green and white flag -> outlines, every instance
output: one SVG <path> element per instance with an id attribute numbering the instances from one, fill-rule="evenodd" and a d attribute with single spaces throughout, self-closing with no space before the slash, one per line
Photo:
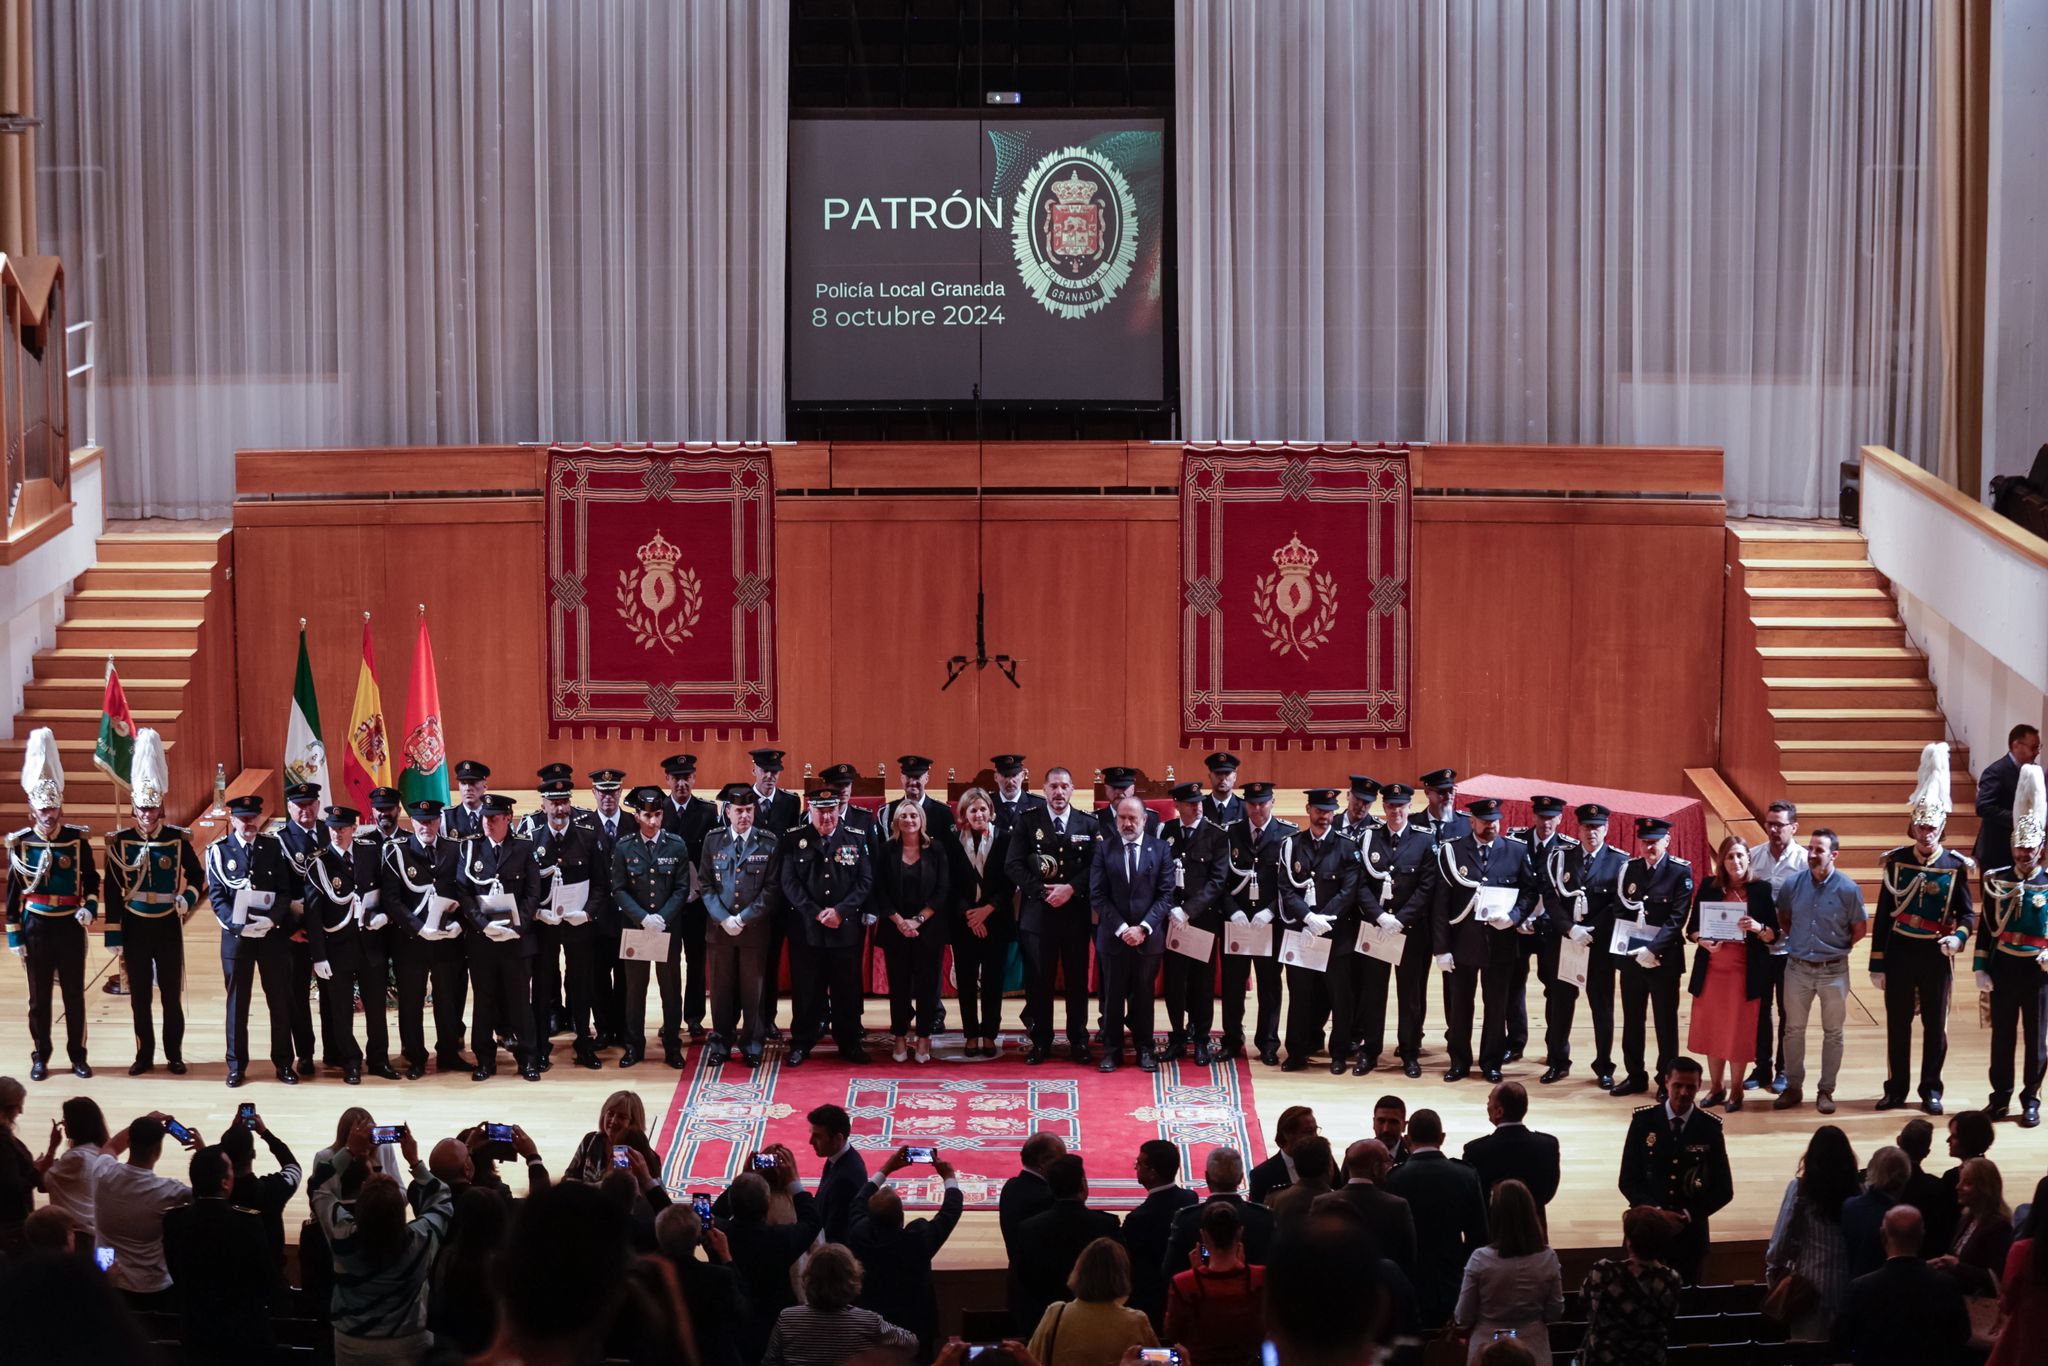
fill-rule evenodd
<path id="1" fill-rule="evenodd" d="M 310 782 L 320 784 L 324 796 L 331 790 L 326 750 L 322 738 L 311 665 L 302 620 L 295 680 L 282 765 L 284 786 Z"/>

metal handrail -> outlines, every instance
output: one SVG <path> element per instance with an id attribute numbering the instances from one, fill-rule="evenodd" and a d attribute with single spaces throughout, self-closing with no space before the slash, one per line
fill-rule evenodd
<path id="1" fill-rule="evenodd" d="M 84 393 L 85 431 L 85 446 L 97 448 L 97 387 L 92 374 L 95 368 L 96 348 L 95 325 L 93 320 L 85 320 L 68 325 L 66 329 L 67 344 L 81 333 L 85 333 L 84 362 L 66 369 L 67 381 L 76 379 L 82 375 L 88 376 Z"/>

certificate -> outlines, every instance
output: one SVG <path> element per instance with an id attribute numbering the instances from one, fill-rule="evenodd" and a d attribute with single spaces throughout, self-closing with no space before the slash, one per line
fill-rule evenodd
<path id="1" fill-rule="evenodd" d="M 1283 934 L 1280 961 L 1290 966 L 1321 972 L 1326 971 L 1332 943 L 1332 939 L 1311 935 L 1302 931 L 1288 930 Z"/>
<path id="2" fill-rule="evenodd" d="M 1213 932 L 1201 929 L 1190 924 L 1170 923 L 1167 929 L 1165 945 L 1171 951 L 1202 962 L 1208 962 L 1214 950 L 1216 936 Z"/>
<path id="3" fill-rule="evenodd" d="M 1617 920 L 1613 927 L 1609 951 L 1617 956 L 1628 957 L 1633 955 L 1637 950 L 1650 947 L 1661 932 L 1661 928 L 1640 920 Z"/>
<path id="4" fill-rule="evenodd" d="M 458 909 L 459 902 L 454 898 L 431 894 L 429 907 L 423 927 L 425 932 L 437 932 L 444 928 L 444 920 Z"/>
<path id="5" fill-rule="evenodd" d="M 1747 901 L 1702 901 L 1700 905 L 1699 935 L 1702 940 L 1740 940 L 1746 936 L 1739 923 L 1748 913 Z"/>
<path id="6" fill-rule="evenodd" d="M 238 926 L 246 924 L 252 910 L 260 915 L 271 910 L 274 905 L 276 894 L 270 891 L 260 891 L 245 886 L 236 890 L 231 915 L 232 923 Z"/>
<path id="7" fill-rule="evenodd" d="M 500 891 L 483 894 L 480 903 L 487 916 L 500 916 L 507 917 L 510 925 L 516 929 L 519 921 L 517 900 L 512 894 Z"/>
<path id="8" fill-rule="evenodd" d="M 1490 921 L 1502 916 L 1511 916 L 1516 907 L 1520 894 L 1519 889 L 1512 887 L 1481 886 L 1476 889 L 1473 903 L 1475 916 L 1480 919 Z"/>
<path id="9" fill-rule="evenodd" d="M 668 959 L 671 941 L 671 933 L 628 928 L 621 931 L 619 958 L 623 961 L 639 961 L 664 962 Z"/>
<path id="10" fill-rule="evenodd" d="M 1356 945 L 1356 950 L 1370 958 L 1398 966 L 1404 956 L 1407 940 L 1403 931 L 1384 931 L 1371 921 L 1360 924 Z"/>
<path id="11" fill-rule="evenodd" d="M 1566 938 L 1560 941 L 1557 968 L 1557 980 L 1582 988 L 1586 987 L 1589 969 L 1591 942 L 1580 944 Z"/>
<path id="12" fill-rule="evenodd" d="M 1270 956 L 1272 949 L 1272 927 L 1270 923 L 1263 925 L 1226 923 L 1224 928 L 1225 942 L 1225 953 L 1229 955 L 1255 957 Z"/>
<path id="13" fill-rule="evenodd" d="M 568 883 L 556 878 L 551 891 L 551 909 L 558 917 L 584 910 L 588 900 L 591 885 L 588 881 Z"/>

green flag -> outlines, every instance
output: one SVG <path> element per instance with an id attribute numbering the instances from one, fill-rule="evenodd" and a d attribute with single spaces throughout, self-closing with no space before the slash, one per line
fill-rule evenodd
<path id="1" fill-rule="evenodd" d="M 319 784 L 325 793 L 330 790 L 327 756 L 322 738 L 311 665 L 302 621 L 295 681 L 282 766 L 285 786 L 309 782 Z"/>
<path id="2" fill-rule="evenodd" d="M 111 655 L 107 663 L 102 714 L 94 756 L 94 764 L 124 787 L 131 785 L 131 779 L 135 737 L 135 723 Z"/>

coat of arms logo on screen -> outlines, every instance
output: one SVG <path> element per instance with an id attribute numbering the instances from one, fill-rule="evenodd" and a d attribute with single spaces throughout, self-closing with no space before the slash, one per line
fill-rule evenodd
<path id="1" fill-rule="evenodd" d="M 1254 583 L 1254 617 L 1271 648 L 1282 655 L 1295 654 L 1305 661 L 1312 650 L 1328 642 L 1338 609 L 1336 581 L 1333 574 L 1313 572 L 1320 553 L 1304 544 L 1296 532 L 1287 544 L 1271 553 L 1276 573 L 1259 576 Z"/>
<path id="2" fill-rule="evenodd" d="M 1013 249 L 1025 289 L 1055 316 L 1077 319 L 1104 307 L 1129 280 L 1137 252 L 1137 213 L 1134 193 L 1121 171 L 1099 152 L 1071 146 L 1046 155 L 1023 178 L 1012 211 Z"/>
<path id="3" fill-rule="evenodd" d="M 639 562 L 639 571 L 629 568 L 620 571 L 617 591 L 618 615 L 629 624 L 637 646 L 647 650 L 657 645 L 673 655 L 676 646 L 692 635 L 702 611 L 703 597 L 701 585 L 693 569 L 679 567 L 681 551 L 658 532 L 635 552 Z"/>

